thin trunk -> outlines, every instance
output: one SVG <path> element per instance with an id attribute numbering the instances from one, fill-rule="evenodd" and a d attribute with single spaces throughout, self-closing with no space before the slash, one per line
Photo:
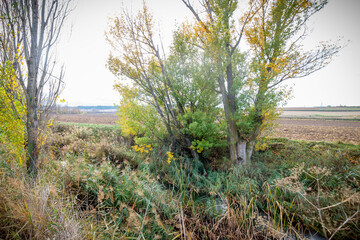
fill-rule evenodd
<path id="1" fill-rule="evenodd" d="M 27 121 L 26 125 L 27 135 L 27 168 L 29 173 L 31 177 L 36 177 L 37 173 L 38 158 L 38 154 L 39 154 L 37 141 L 38 123 L 38 118 L 37 114 L 38 110 L 38 103 L 41 99 L 37 99 L 37 86 L 38 64 L 38 57 L 39 49 L 37 40 L 38 38 L 38 19 L 39 15 L 38 8 L 38 0 L 32 0 L 31 3 L 32 16 L 31 33 L 31 37 L 30 56 L 27 62 L 28 68 L 28 75 L 27 98 Z"/>
<path id="2" fill-rule="evenodd" d="M 38 150 L 37 138 L 38 124 L 35 107 L 28 107 L 27 116 L 27 121 L 26 125 L 27 133 L 27 168 L 29 175 L 35 178 L 37 176 L 38 156 L 39 151 Z M 30 101 L 30 104 L 36 104 L 35 101 Z"/>
<path id="3" fill-rule="evenodd" d="M 234 113 L 229 105 L 229 102 L 228 95 L 225 88 L 225 82 L 223 77 L 219 77 L 219 85 L 222 97 L 222 99 L 224 107 L 225 116 L 227 121 L 228 133 L 229 146 L 230 154 L 230 158 L 233 164 L 239 161 L 239 157 L 237 144 L 239 141 L 239 137 L 236 124 L 234 117 Z"/>
<path id="4" fill-rule="evenodd" d="M 192 157 L 196 160 L 197 160 L 199 159 L 199 155 L 198 154 L 194 149 L 190 148 L 192 145 L 192 143 L 190 139 L 188 138 L 190 137 L 185 136 L 185 141 L 187 145 L 187 146 L 190 150 Z"/>

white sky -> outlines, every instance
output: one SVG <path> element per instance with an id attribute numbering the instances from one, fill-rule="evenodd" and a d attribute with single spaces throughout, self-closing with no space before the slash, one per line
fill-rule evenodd
<path id="1" fill-rule="evenodd" d="M 71 13 L 68 20 L 69 25 L 65 27 L 57 49 L 59 60 L 64 63 L 66 69 L 65 84 L 65 91 L 61 94 L 69 106 L 86 105 L 113 105 L 119 103 L 119 94 L 112 88 L 116 78 L 106 69 L 105 65 L 111 49 L 106 42 L 104 33 L 108 29 L 109 17 L 118 16 L 122 7 L 130 8 L 135 13 L 142 5 L 143 0 L 77 0 L 76 8 Z M 360 0 L 330 0 L 327 6 L 312 19 L 310 27 L 314 30 L 305 43 L 315 46 L 319 41 L 335 40 L 341 37 L 350 42 L 327 67 L 305 78 L 287 81 L 289 85 L 293 87 L 293 97 L 286 106 L 291 107 L 330 105 L 360 105 L 360 13 Z M 174 27 L 187 18 L 192 20 L 192 16 L 180 0 L 146 0 L 148 6 L 153 13 L 155 19 L 158 23 L 164 43 L 169 45 Z"/>

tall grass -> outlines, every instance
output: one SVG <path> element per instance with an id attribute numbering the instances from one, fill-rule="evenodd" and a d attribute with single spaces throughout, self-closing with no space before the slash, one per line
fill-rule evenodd
<path id="1" fill-rule="evenodd" d="M 0 185 L 0 239 L 84 239 L 86 235 L 84 229 L 83 223 L 71 199 L 68 195 L 64 193 L 62 188 L 55 176 L 60 173 L 55 169 L 42 169 L 36 181 L 32 179 L 28 179 L 26 172 L 22 167 L 18 166 L 16 169 L 2 168 L 1 174 Z"/>

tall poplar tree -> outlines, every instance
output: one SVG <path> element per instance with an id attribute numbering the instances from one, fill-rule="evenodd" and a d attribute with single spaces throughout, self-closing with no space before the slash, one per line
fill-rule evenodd
<path id="1" fill-rule="evenodd" d="M 288 79 L 306 76 L 326 66 L 329 61 L 338 51 L 339 47 L 335 45 L 324 45 L 313 51 L 306 52 L 301 49 L 301 42 L 306 36 L 306 24 L 310 17 L 322 9 L 328 1 L 322 0 L 315 1 L 303 0 L 250 0 L 246 11 L 243 16 L 238 17 L 239 10 L 244 8 L 235 0 L 207 0 L 199 1 L 200 10 L 196 9 L 195 4 L 189 0 L 181 0 L 194 15 L 193 33 L 199 38 L 199 46 L 205 51 L 209 52 L 217 68 L 216 72 L 218 86 L 222 99 L 223 107 L 227 123 L 230 157 L 233 163 L 244 163 L 250 160 L 256 142 L 266 121 L 266 115 L 273 114 L 283 98 L 283 92 L 279 90 L 280 84 Z M 251 60 L 250 73 L 246 76 L 240 77 L 236 75 L 240 66 L 235 60 L 238 54 L 245 51 L 240 48 L 245 35 L 251 52 L 247 53 Z M 235 83 L 239 78 L 242 83 Z M 199 27 L 202 34 L 198 34 Z"/>
<path id="2" fill-rule="evenodd" d="M 46 1 L 44 0 L 10 0 L 1 2 L 0 9 L 2 21 L 2 32 L 0 36 L 3 49 L 1 59 L 8 59 L 12 60 L 22 91 L 25 97 L 26 115 L 26 141 L 27 163 L 28 172 L 35 178 L 37 174 L 39 150 L 39 129 L 45 116 L 54 104 L 56 98 L 61 91 L 64 73 L 62 69 L 58 74 L 55 70 L 56 64 L 54 57 L 54 48 L 56 43 L 59 38 L 64 22 L 70 11 L 70 0 L 63 1 L 59 0 Z"/>

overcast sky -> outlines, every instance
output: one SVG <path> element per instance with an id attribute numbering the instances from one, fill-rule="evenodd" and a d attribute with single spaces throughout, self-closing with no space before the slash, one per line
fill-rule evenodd
<path id="1" fill-rule="evenodd" d="M 142 6 L 142 0 L 77 0 L 75 9 L 71 13 L 68 20 L 68 24 L 64 29 L 63 34 L 58 45 L 57 51 L 59 60 L 64 63 L 66 69 L 65 86 L 62 96 L 69 106 L 86 105 L 113 105 L 119 103 L 119 94 L 112 88 L 116 78 L 105 67 L 106 61 L 110 52 L 110 48 L 106 42 L 104 34 L 108 27 L 108 17 L 118 16 L 123 6 L 135 12 Z M 305 78 L 288 81 L 288 85 L 293 87 L 293 97 L 286 106 L 291 107 L 330 105 L 360 105 L 360 13 L 360 0 L 330 0 L 326 7 L 313 18 L 309 25 L 313 30 L 306 42 L 309 45 L 316 45 L 319 41 L 334 40 L 342 37 L 350 42 L 327 67 Z M 170 44 L 172 32 L 178 24 L 187 18 L 192 20 L 192 16 L 180 0 L 146 0 L 148 6 L 153 13 L 164 42 Z"/>

